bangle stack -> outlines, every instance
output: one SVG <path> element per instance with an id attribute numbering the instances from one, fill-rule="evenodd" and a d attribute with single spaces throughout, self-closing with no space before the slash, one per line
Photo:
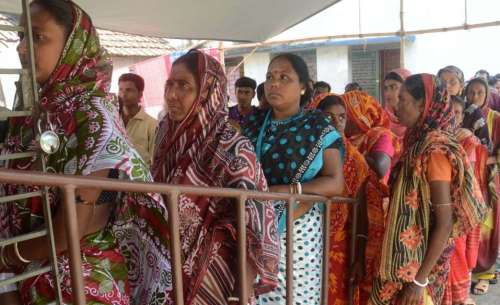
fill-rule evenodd
<path id="1" fill-rule="evenodd" d="M 290 184 L 290 193 L 293 194 L 297 194 L 301 195 L 302 193 L 302 186 L 300 182 L 298 182 Z"/>

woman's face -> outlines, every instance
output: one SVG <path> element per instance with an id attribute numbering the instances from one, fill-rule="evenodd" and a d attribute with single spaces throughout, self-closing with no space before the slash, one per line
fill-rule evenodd
<path id="1" fill-rule="evenodd" d="M 396 109 L 397 105 L 399 101 L 399 92 L 402 85 L 402 83 L 392 79 L 388 79 L 384 81 L 383 90 L 383 94 L 385 103 L 391 108 L 389 109 Z"/>
<path id="2" fill-rule="evenodd" d="M 403 85 L 400 92 L 398 106 L 396 110 L 396 114 L 401 124 L 409 128 L 415 126 L 419 120 L 423 112 L 424 108 L 424 100 L 417 100 L 409 93 L 404 85 Z"/>
<path id="3" fill-rule="evenodd" d="M 461 126 L 464 118 L 464 112 L 463 105 L 460 104 L 455 102 L 452 102 L 452 108 L 454 115 L 456 124 L 459 126 Z"/>
<path id="4" fill-rule="evenodd" d="M 467 100 L 477 106 L 482 107 L 484 104 L 486 100 L 487 95 L 486 88 L 481 84 L 476 82 L 468 86 L 467 93 Z"/>
<path id="5" fill-rule="evenodd" d="M 347 120 L 346 113 L 346 109 L 341 105 L 333 105 L 324 110 L 325 114 L 329 115 L 335 128 L 336 128 L 339 133 L 344 134 Z"/>
<path id="6" fill-rule="evenodd" d="M 48 80 L 50 76 L 57 66 L 66 42 L 66 35 L 64 27 L 57 23 L 50 13 L 43 9 L 38 4 L 33 4 L 30 8 L 32 16 L 33 43 L 36 73 L 36 79 L 39 85 L 45 84 Z M 27 37 L 21 33 L 20 38 L 20 42 L 17 48 L 22 66 L 28 68 L 29 57 L 27 43 Z M 24 17 L 21 22 L 21 26 L 26 26 Z"/>
<path id="7" fill-rule="evenodd" d="M 168 116 L 175 122 L 180 122 L 186 117 L 198 96 L 199 87 L 194 76 L 188 69 L 184 63 L 181 63 L 173 65 L 169 78 L 166 83 L 165 88 L 164 97 Z"/>
<path id="8" fill-rule="evenodd" d="M 301 92 L 305 89 L 304 85 L 300 83 L 298 75 L 288 60 L 284 58 L 278 58 L 273 60 L 269 66 L 266 76 L 265 89 L 265 93 L 266 99 L 273 109 L 285 110 L 289 108 L 298 106 L 300 103 Z"/>
<path id="9" fill-rule="evenodd" d="M 453 95 L 460 96 L 463 88 L 463 85 L 458 78 L 455 73 L 449 72 L 443 72 L 440 77 L 441 80 L 446 87 L 447 91 L 449 95 Z"/>

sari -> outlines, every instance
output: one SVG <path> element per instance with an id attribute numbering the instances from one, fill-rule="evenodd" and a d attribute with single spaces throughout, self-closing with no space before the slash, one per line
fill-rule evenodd
<path id="1" fill-rule="evenodd" d="M 442 303 L 443 305 L 462 304 L 466 301 L 469 295 L 471 280 L 471 272 L 476 266 L 479 249 L 480 226 L 476 226 L 471 232 L 455 239 L 455 247 L 452 253 L 450 264 L 450 271 L 444 297 Z M 481 145 L 486 150 L 477 137 L 470 130 L 461 128 L 456 134 L 457 140 L 465 151 L 469 160 L 473 166 L 476 178 L 483 194 L 483 188 L 479 176 L 480 168 L 485 162 L 480 159 L 485 157 L 480 154 Z"/>
<path id="2" fill-rule="evenodd" d="M 226 80 L 222 67 L 215 58 L 198 51 L 193 51 L 198 57 L 198 78 L 200 82 L 200 90 L 197 98 L 185 119 L 178 123 L 174 122 L 168 115 L 161 121 L 157 136 L 153 164 L 153 175 L 156 181 L 165 183 L 211 187 L 225 187 L 259 191 L 267 191 L 267 184 L 250 141 L 239 134 L 228 122 L 226 102 Z M 196 304 L 217 305 L 226 304 L 236 285 L 237 273 L 237 241 L 236 206 L 233 199 L 181 194 L 179 200 L 179 211 L 183 281 L 185 304 Z M 255 286 L 255 293 L 259 294 L 272 290 L 277 283 L 279 247 L 273 207 L 269 201 L 249 199 L 245 203 L 248 262 L 258 274 L 259 281 Z"/>
<path id="3" fill-rule="evenodd" d="M 442 154 L 450 162 L 451 174 L 451 200 L 453 212 L 453 229 L 447 246 L 428 277 L 430 283 L 425 289 L 425 297 L 435 305 L 441 305 L 450 267 L 450 261 L 454 238 L 470 233 L 483 220 L 486 212 L 486 204 L 481 199 L 481 194 L 465 152 L 454 137 L 453 115 L 447 99 L 447 94 L 437 87 L 435 77 L 429 74 L 420 74 L 425 89 L 424 110 L 419 121 L 405 135 L 405 152 L 394 171 L 391 198 L 387 222 L 388 226 L 383 238 L 382 252 L 380 268 L 373 285 L 370 304 L 398 304 L 399 295 L 405 284 L 413 282 L 428 250 L 430 232 L 432 232 L 432 207 L 430 195 L 430 188 L 427 177 L 430 164 L 429 160 L 434 153 Z"/>
<path id="4" fill-rule="evenodd" d="M 272 110 L 263 110 L 248 118 L 248 122 L 244 129 L 244 133 L 254 144 L 268 182 L 272 185 L 289 184 L 297 182 L 305 183 L 314 179 L 319 173 L 323 165 L 323 154 L 326 149 L 333 148 L 339 149 L 343 153 L 342 138 L 331 124 L 330 118 L 318 111 L 303 111 L 283 120 L 272 120 Z M 293 273 L 294 303 L 301 304 L 319 305 L 321 298 L 323 243 L 323 205 L 316 202 L 307 213 L 294 221 L 293 248 L 294 269 Z M 286 251 L 282 251 L 280 259 L 278 279 L 279 283 L 277 289 L 258 298 L 261 304 L 284 304 L 286 299 Z M 275 206 L 281 245 L 284 249 L 286 243 L 286 218 L 285 203 L 281 201 L 276 201 Z"/>
<path id="5" fill-rule="evenodd" d="M 352 224 L 350 220 L 350 208 L 344 204 L 333 204 L 331 207 L 331 219 L 329 236 L 330 240 L 329 259 L 328 290 L 328 303 L 332 305 L 347 305 L 348 301 L 349 271 L 349 262 L 350 228 Z M 343 169 L 345 185 L 343 197 L 356 198 L 369 174 L 368 166 L 363 156 L 348 140 L 344 138 L 345 153 Z"/>
<path id="6" fill-rule="evenodd" d="M 61 145 L 54 154 L 41 156 L 46 159 L 46 170 L 51 173 L 87 176 L 94 172 L 107 169 L 116 174 L 115 178 L 134 181 L 148 182 L 152 179 L 143 160 L 132 147 L 127 137 L 114 100 L 108 94 L 111 81 L 112 65 L 104 49 L 100 47 L 98 36 L 89 16 L 74 4 L 74 24 L 58 64 L 51 76 L 40 90 L 40 108 L 46 119 L 41 120 L 42 130 L 52 129 L 59 138 Z M 152 194 L 138 194 L 125 192 L 102 198 L 106 204 L 115 204 L 107 227 L 81 238 L 82 266 L 86 304 L 109 304 L 117 305 L 140 304 L 172 304 L 166 297 L 166 292 L 172 289 L 168 236 L 166 223 L 167 213 L 160 197 Z M 8 203 L 0 206 L 0 235 L 4 238 L 25 234 L 44 227 L 42 199 L 37 197 Z M 36 118 L 30 116 L 9 119 L 10 128 L 2 154 L 24 152 L 37 150 L 37 141 L 35 137 Z M 46 273 L 20 282 L 19 290 L 23 304 L 47 304 L 55 301 L 55 281 L 52 273 Z M 64 304 L 72 302 L 71 279 L 68 254 L 66 250 L 56 254 Z M 9 161 L 5 167 L 18 170 L 37 170 L 41 161 L 39 157 Z M 5 184 L 0 187 L 3 195 L 12 195 L 39 190 L 39 187 Z M 57 188 L 50 188 L 48 197 L 53 215 L 60 206 L 62 195 Z M 50 265 L 46 259 L 32 262 L 26 266 L 25 271 Z"/>
<path id="7" fill-rule="evenodd" d="M 488 137 L 491 142 L 490 149 L 490 156 L 496 157 L 496 164 L 490 164 L 486 165 L 485 173 L 487 182 L 487 193 L 486 198 L 490 209 L 487 217 L 485 221 L 481 226 L 481 233 L 479 251 L 479 255 L 476 268 L 474 270 L 474 276 L 475 280 L 490 280 L 495 278 L 495 264 L 498 254 L 500 243 L 500 202 L 498 194 L 500 193 L 500 178 L 498 173 L 500 156 L 500 113 L 491 109 L 486 101 L 483 106 L 479 107 L 471 103 L 467 103 L 466 116 L 473 126 L 479 125 L 479 121 L 483 123 L 488 132 Z M 472 114 L 480 110 L 482 114 L 482 119 L 474 121 Z"/>
<path id="8" fill-rule="evenodd" d="M 387 152 L 391 157 L 392 165 L 399 158 L 400 148 L 399 140 L 389 129 L 389 119 L 385 112 L 374 98 L 363 92 L 357 91 L 352 91 L 341 96 L 346 106 L 348 120 L 352 121 L 358 128 L 361 132 L 348 138 L 351 143 L 358 149 L 361 154 L 365 155 L 369 154 L 383 137 L 391 139 L 393 153 L 392 156 Z M 368 218 L 368 236 L 365 253 L 365 259 L 366 275 L 359 284 L 359 304 L 366 304 L 369 298 L 374 277 L 379 267 L 382 241 L 385 230 L 385 216 L 387 208 L 387 199 L 389 196 L 389 191 L 387 183 L 390 172 L 382 179 L 370 168 L 366 185 L 366 199 Z"/>

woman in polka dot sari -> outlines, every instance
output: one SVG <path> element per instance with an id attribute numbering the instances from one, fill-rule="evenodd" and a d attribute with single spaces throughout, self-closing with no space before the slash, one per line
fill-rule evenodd
<path id="1" fill-rule="evenodd" d="M 309 78 L 306 64 L 300 57 L 290 54 L 283 54 L 274 58 L 269 65 L 265 86 L 266 97 L 272 108 L 257 113 L 249 118 L 249 122 L 244 128 L 244 133 L 254 144 L 271 191 L 289 193 L 294 189 L 294 184 L 300 183 L 303 193 L 331 196 L 342 194 L 343 189 L 342 159 L 343 149 L 342 138 L 332 125 L 330 119 L 318 111 L 304 112 L 300 105 L 309 100 L 310 92 L 306 85 Z M 319 305 L 321 297 L 323 238 L 322 218 L 323 204 L 302 202 L 295 205 L 294 215 L 293 260 L 294 264 L 293 277 L 293 303 L 298 304 Z M 280 261 L 278 278 L 279 282 L 278 288 L 267 294 L 260 296 L 259 304 L 285 304 L 286 288 L 286 253 L 285 248 L 286 214 L 284 202 L 276 202 L 275 209 L 278 220 L 282 251 Z"/>

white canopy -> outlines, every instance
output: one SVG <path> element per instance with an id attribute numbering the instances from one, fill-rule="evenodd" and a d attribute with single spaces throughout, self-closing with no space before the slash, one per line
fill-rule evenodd
<path id="1" fill-rule="evenodd" d="M 340 0 L 240 0 L 129 0 L 75 0 L 81 7 L 89 13 L 97 27 L 134 34 L 173 38 L 222 40 L 241 41 L 263 41 L 276 35 L 329 7 Z M 0 12 L 15 13 L 21 13 L 21 0 L 0 0 Z"/>

